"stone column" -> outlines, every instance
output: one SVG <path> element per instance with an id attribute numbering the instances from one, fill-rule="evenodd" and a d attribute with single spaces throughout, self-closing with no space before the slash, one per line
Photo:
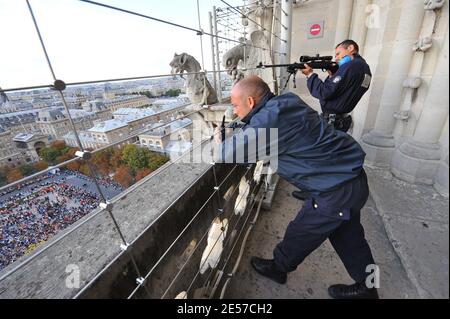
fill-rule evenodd
<path id="1" fill-rule="evenodd" d="M 414 54 L 413 57 L 408 78 L 404 81 L 403 85 L 405 93 L 404 99 L 399 111 L 394 114 L 394 116 L 398 121 L 394 136 L 411 136 L 412 133 L 407 133 L 416 127 L 415 117 L 411 115 L 414 103 L 415 100 L 424 79 L 423 68 L 426 55 L 430 59 L 436 60 L 437 57 L 434 59 L 425 53 L 433 46 L 433 35 L 435 31 L 437 19 L 437 15 L 434 6 L 431 7 L 434 9 L 426 9 L 425 16 L 422 25 L 422 29 L 419 38 L 413 47 Z M 439 3 L 443 5 L 443 1 Z"/>
<path id="2" fill-rule="evenodd" d="M 338 13 L 336 29 L 335 38 L 335 45 L 349 38 L 350 32 L 350 26 L 352 19 L 353 4 L 353 0 L 338 0 Z"/>
<path id="3" fill-rule="evenodd" d="M 393 4 L 388 0 L 374 0 L 364 8 L 364 13 L 356 7 L 354 14 L 355 18 L 357 13 L 361 13 L 365 18 L 363 22 L 367 30 L 364 43 L 360 43 L 360 49 L 363 53 L 363 56 L 369 65 L 373 75 L 370 89 L 363 97 L 352 113 L 354 124 L 351 135 L 360 142 L 364 134 L 375 125 L 376 116 L 378 111 L 387 71 L 384 66 L 389 62 L 390 55 L 385 52 L 390 52 L 394 44 L 395 37 L 385 31 L 391 28 L 392 21 L 395 20 L 395 15 L 391 7 Z M 355 23 L 355 28 L 359 27 Z M 361 0 L 355 0 L 357 3 Z"/>
<path id="4" fill-rule="evenodd" d="M 400 10 L 400 19 L 396 30 L 391 30 L 396 33 L 396 40 L 391 53 L 390 64 L 378 67 L 388 68 L 387 76 L 384 87 L 376 120 L 374 129 L 363 136 L 363 146 L 367 154 L 367 161 L 373 164 L 382 165 L 389 165 L 395 148 L 395 141 L 393 135 L 393 131 L 395 124 L 394 114 L 398 109 L 402 101 L 403 83 L 408 75 L 413 53 L 412 49 L 414 44 L 418 39 L 425 11 L 422 0 L 409 0 L 401 2 L 400 7 L 391 10 Z"/>
<path id="5" fill-rule="evenodd" d="M 250 35 L 255 31 L 260 30 L 260 27 L 254 22 L 259 22 L 257 20 L 256 12 L 257 13 L 258 6 L 255 1 L 248 6 L 247 12 L 248 11 L 247 15 L 250 19 L 245 19 L 243 16 L 243 22 L 248 28 L 248 34 Z"/>
<path id="6" fill-rule="evenodd" d="M 272 36 L 272 29 L 273 11 L 274 11 L 272 6 L 275 2 L 272 0 L 263 0 L 261 4 L 259 4 L 257 12 L 257 16 L 260 18 L 261 24 L 264 30 L 264 34 L 268 40 L 269 38 L 270 40 Z"/>
<path id="7" fill-rule="evenodd" d="M 360 47 L 360 54 L 363 55 L 364 46 L 367 34 L 367 28 L 366 21 L 367 17 L 366 10 L 370 2 L 369 0 L 354 0 L 353 5 L 353 14 L 351 19 L 350 34 L 349 38 L 355 41 Z M 338 37 L 336 40 L 339 41 Z"/>
<path id="8" fill-rule="evenodd" d="M 291 51 L 292 29 L 292 21 L 293 9 L 292 11 L 293 1 L 291 0 L 282 0 L 281 7 L 281 24 L 285 26 L 288 29 L 281 28 L 280 39 L 280 51 L 287 54 L 280 56 L 280 63 L 283 64 L 291 63 Z M 288 74 L 286 68 L 281 68 L 280 73 L 280 85 L 284 86 L 288 78 Z M 283 93 L 288 93 L 286 92 L 280 92 Z M 288 88 L 285 90 L 288 91 Z"/>
<path id="9" fill-rule="evenodd" d="M 448 118 L 445 126 L 443 132 L 441 139 L 441 143 L 444 144 L 444 157 L 438 166 L 436 175 L 434 179 L 434 187 L 438 192 L 447 197 L 449 196 L 449 118 Z"/>
<path id="10" fill-rule="evenodd" d="M 449 62 L 448 58 L 449 44 L 448 28 L 446 36 L 441 48 L 434 75 L 433 75 L 425 102 L 425 107 L 419 119 L 413 138 L 402 144 L 395 153 L 393 158 L 391 167 L 394 174 L 399 178 L 407 181 L 433 185 L 436 172 L 442 156 L 441 146 L 439 142 L 445 124 L 449 113 Z"/>

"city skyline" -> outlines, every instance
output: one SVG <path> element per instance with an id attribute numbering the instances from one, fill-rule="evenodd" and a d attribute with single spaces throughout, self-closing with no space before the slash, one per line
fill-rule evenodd
<path id="1" fill-rule="evenodd" d="M 199 36 L 193 32 L 168 25 L 74 0 L 43 0 L 41 1 L 30 1 L 57 78 L 69 82 L 170 73 L 169 63 L 175 53 L 186 52 L 194 56 L 201 63 L 202 59 Z M 0 86 L 4 89 L 45 84 L 54 82 L 50 72 L 25 1 L 16 1 L 0 0 L 0 29 L 14 31 L 4 33 L 2 40 L 7 49 L 0 52 Z M 101 2 L 110 5 L 137 12 L 193 28 L 198 30 L 197 0 L 186 1 L 176 0 L 166 4 L 161 2 L 136 0 L 132 1 L 110 0 Z M 223 7 L 223 3 L 218 0 L 209 1 L 199 0 L 202 30 L 209 32 L 208 12 L 212 10 L 212 6 Z M 212 70 L 210 43 L 210 36 L 203 36 L 204 65 L 207 70 Z M 240 0 L 229 1 L 233 5 L 242 5 Z"/>

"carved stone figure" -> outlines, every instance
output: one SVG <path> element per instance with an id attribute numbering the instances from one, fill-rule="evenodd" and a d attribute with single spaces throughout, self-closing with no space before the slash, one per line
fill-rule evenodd
<path id="1" fill-rule="evenodd" d="M 243 43 L 239 44 L 232 48 L 224 54 L 222 62 L 223 66 L 231 77 L 235 83 L 247 75 L 258 75 L 268 84 L 272 91 L 274 91 L 273 83 L 274 79 L 274 69 L 270 68 L 254 70 L 259 63 L 268 64 L 272 64 L 272 60 L 270 52 L 270 48 L 266 37 L 263 31 L 258 30 L 251 33 L 250 40 L 242 41 Z M 244 69 L 253 69 L 248 71 L 242 71 L 238 70 L 238 66 Z"/>
<path id="2" fill-rule="evenodd" d="M 403 83 L 403 87 L 406 88 L 416 89 L 420 87 L 422 83 L 422 79 L 419 77 L 408 77 Z"/>
<path id="3" fill-rule="evenodd" d="M 188 74 L 186 77 L 186 84 L 185 82 L 186 92 L 191 102 L 191 103 L 200 105 L 200 106 L 213 104 L 218 102 L 217 95 L 208 80 L 205 74 L 196 74 Z M 175 53 L 174 57 L 170 64 L 172 68 L 171 73 L 174 74 L 179 74 L 183 78 L 183 72 L 192 73 L 199 72 L 201 69 L 199 62 L 192 56 L 186 53 L 178 54 Z"/>
<path id="4" fill-rule="evenodd" d="M 432 10 L 441 9 L 443 6 L 445 2 L 445 0 L 425 0 L 424 3 L 424 8 L 427 10 Z"/>
<path id="5" fill-rule="evenodd" d="M 413 51 L 424 52 L 425 52 L 432 47 L 433 43 L 432 38 L 430 37 L 423 37 L 425 38 L 421 38 L 417 41 L 415 43 L 413 47 Z"/>
<path id="6" fill-rule="evenodd" d="M 223 57 L 222 63 L 227 72 L 235 83 L 244 77 L 244 74 L 240 71 L 237 70 L 238 66 L 241 61 L 244 62 L 244 60 L 248 59 L 249 49 L 251 47 L 247 46 L 252 43 L 248 40 L 247 43 L 240 44 L 235 46 L 226 52 Z M 244 59 L 245 54 L 248 56 Z"/>
<path id="7" fill-rule="evenodd" d="M 6 94 L 2 91 L 1 86 L 0 89 L 0 105 L 7 102 L 8 100 L 9 102 L 9 100 Z"/>

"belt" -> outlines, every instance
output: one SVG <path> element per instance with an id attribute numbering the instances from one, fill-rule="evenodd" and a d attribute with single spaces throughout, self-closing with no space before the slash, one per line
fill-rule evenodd
<path id="1" fill-rule="evenodd" d="M 351 115 L 347 113 L 338 114 L 334 113 L 329 113 L 325 112 L 322 114 L 324 118 L 329 118 L 342 119 L 346 118 Z"/>

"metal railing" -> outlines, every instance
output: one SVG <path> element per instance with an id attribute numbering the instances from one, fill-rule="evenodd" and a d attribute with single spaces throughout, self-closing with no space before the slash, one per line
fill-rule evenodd
<path id="1" fill-rule="evenodd" d="M 102 211 L 106 211 L 114 223 L 114 227 L 121 240 L 121 252 L 111 261 L 74 296 L 78 297 L 89 288 L 93 282 L 123 254 L 128 254 L 137 275 L 137 285 L 128 298 L 132 298 L 140 288 L 146 289 L 145 283 L 153 271 L 168 254 L 170 250 L 181 237 L 186 229 L 193 223 L 194 219 L 198 217 L 202 210 L 216 194 L 220 198 L 219 190 L 221 185 L 229 179 L 234 169 L 221 181 L 217 181 L 214 162 L 211 167 L 214 173 L 216 186 L 212 194 L 158 261 L 143 278 L 132 251 L 127 248 L 131 245 L 151 227 L 157 219 L 151 223 L 135 238 L 129 243 L 126 239 L 120 226 L 112 210 L 113 205 L 126 195 L 125 191 L 108 201 L 100 185 L 98 173 L 92 161 L 92 155 L 125 143 L 148 131 L 148 128 L 140 130 L 120 140 L 89 152 L 84 148 L 69 110 L 69 106 L 64 95 L 64 90 L 69 86 L 76 86 L 110 82 L 127 81 L 160 78 L 174 76 L 170 74 L 166 74 L 83 81 L 79 82 L 65 83 L 57 77 L 46 48 L 44 39 L 39 29 L 39 25 L 29 0 L 26 0 L 27 6 L 54 82 L 49 84 L 2 89 L 2 92 L 9 92 L 36 89 L 49 88 L 57 92 L 64 106 L 72 130 L 82 155 L 65 161 L 41 171 L 13 182 L 0 188 L 0 192 L 7 190 L 33 180 L 56 169 L 64 167 L 76 161 L 82 161 L 89 166 L 89 176 L 95 185 L 96 190 L 100 198 L 100 208 L 90 213 L 74 226 L 69 228 L 64 234 L 42 247 L 36 252 L 22 262 L 11 265 L 0 277 L 0 282 L 28 264 L 75 231 L 92 220 Z M 87 4 L 98 6 L 143 18 L 148 19 L 193 32 L 200 36 L 207 35 L 213 38 L 241 44 L 239 40 L 218 35 L 218 29 L 215 33 L 202 31 L 199 10 L 199 29 L 188 27 L 172 22 L 136 12 L 88 0 L 78 0 Z M 149 179 L 155 178 L 183 158 L 181 155 L 178 159 L 167 163 L 148 176 Z M 201 112 L 201 110 L 196 110 L 176 119 L 151 128 L 158 128 Z M 203 74 L 219 74 L 219 83 L 221 74 L 227 70 L 219 70 L 184 73 L 184 75 Z M 212 136 L 189 149 L 185 154 L 192 152 L 210 142 Z M 193 252 L 162 296 L 164 298 L 187 263 L 193 255 Z M 234 11 L 248 18 L 242 11 L 230 6 L 227 2 L 222 1 Z M 187 289 L 188 294 L 199 273 L 198 271 Z M 237 228 L 242 216 L 240 216 L 234 224 L 233 229 Z M 264 51 L 268 49 L 252 45 L 247 46 Z M 202 41 L 200 41 L 202 54 L 202 65 L 204 70 L 203 49 Z M 284 55 L 286 54 L 272 50 L 273 53 Z M 212 269 L 205 282 L 212 276 Z M 231 224 L 231 219 L 227 224 L 222 226 L 225 227 Z M 202 242 L 206 236 L 209 230 L 202 237 Z M 244 69 L 241 71 L 257 70 L 253 69 Z M 276 34 L 271 34 L 279 39 Z M 250 166 L 245 174 L 250 171 Z M 234 28 L 234 32 L 239 31 Z M 200 241 L 196 249 L 200 246 Z M 149 292 L 145 292 L 150 296 Z"/>

